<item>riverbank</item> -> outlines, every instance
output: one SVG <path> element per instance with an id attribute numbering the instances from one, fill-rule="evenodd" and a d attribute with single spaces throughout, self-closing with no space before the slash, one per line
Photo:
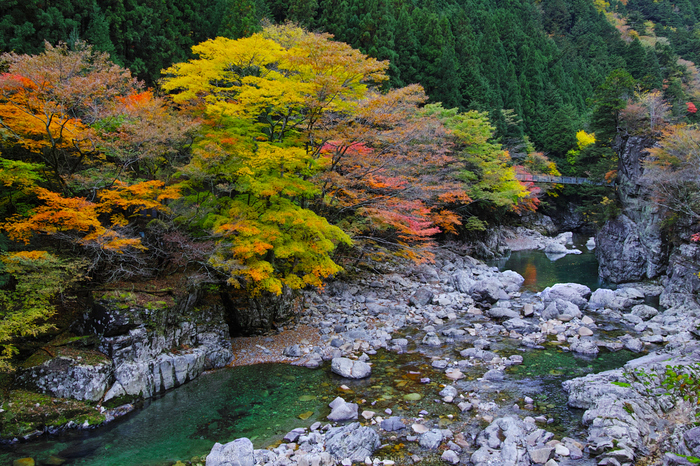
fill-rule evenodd
<path id="1" fill-rule="evenodd" d="M 597 422 L 617 424 L 619 419 L 591 417 L 590 426 L 579 426 L 580 418 L 565 406 L 573 402 L 561 389 L 561 381 L 609 367 L 619 367 L 634 355 L 669 348 L 662 360 L 693 341 L 694 320 L 678 318 L 688 312 L 677 309 L 660 313 L 643 303 L 661 292 L 658 286 L 640 285 L 592 291 L 578 284 L 558 284 L 538 294 L 520 289 L 525 279 L 515 272 L 501 272 L 454 250 L 437 250 L 436 263 L 419 265 L 397 262 L 377 264 L 379 271 L 360 273 L 329 283 L 324 290 L 305 292 L 305 304 L 297 316 L 298 327 L 289 324 L 280 335 L 232 340 L 239 358 L 233 363 L 278 361 L 318 368 L 336 357 L 371 363 L 373 375 L 364 380 L 334 378 L 330 383 L 330 398 L 341 396 L 350 420 L 377 433 L 384 448 L 376 450 L 361 442 L 374 462 L 409 464 L 416 460 L 496 464 L 516 455 L 521 464 L 539 464 L 537 458 L 562 464 L 596 464 L 618 456 L 605 454 L 623 444 L 635 459 L 646 447 L 610 434 L 606 439 L 598 430 L 593 438 L 590 430 Z M 297 421 L 298 429 L 278 445 L 253 452 L 253 461 L 262 464 L 331 464 L 352 456 L 355 443 L 329 447 L 327 437 L 355 438 L 327 420 L 331 408 L 313 411 L 319 420 L 312 423 Z M 412 363 L 386 371 L 385 353 L 411 356 Z M 604 398 L 619 379 L 606 379 L 592 398 Z M 213 440 L 228 441 L 221 434 Z M 585 357 L 608 363 L 588 362 Z"/>

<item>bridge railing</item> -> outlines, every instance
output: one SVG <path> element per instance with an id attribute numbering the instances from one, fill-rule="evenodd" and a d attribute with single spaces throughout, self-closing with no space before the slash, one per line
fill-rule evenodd
<path id="1" fill-rule="evenodd" d="M 599 181 L 595 181 L 582 177 L 577 177 L 559 176 L 534 174 L 519 174 L 515 177 L 521 181 L 526 181 L 544 183 L 572 184 L 577 185 L 586 184 L 603 186 L 607 185 L 611 185 L 613 184 Z"/>

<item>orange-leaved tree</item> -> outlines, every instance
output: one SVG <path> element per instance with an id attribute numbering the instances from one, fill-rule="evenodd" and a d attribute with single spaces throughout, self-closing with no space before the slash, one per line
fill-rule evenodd
<path id="1" fill-rule="evenodd" d="M 165 188 L 162 182 L 153 180 L 130 185 L 117 181 L 112 189 L 99 191 L 97 202 L 92 202 L 83 197 L 65 197 L 60 194 L 41 187 L 34 188 L 34 192 L 41 203 L 27 214 L 18 214 L 10 218 L 0 225 L 12 240 L 28 243 L 36 235 L 49 235 L 88 247 L 120 253 L 129 248 L 144 249 L 138 237 L 129 237 L 125 230 L 132 218 L 150 210 L 167 211 L 167 207 L 162 201 L 179 197 L 178 188 L 172 186 Z"/>
<path id="2" fill-rule="evenodd" d="M 456 160 L 450 155 L 446 131 L 440 120 L 420 109 L 428 98 L 418 84 L 384 93 L 372 93 L 359 102 L 353 111 L 344 114 L 332 113 L 325 118 L 316 135 L 322 143 L 317 149 L 318 155 L 327 164 L 327 169 L 316 176 L 322 189 L 319 209 L 336 221 L 340 221 L 357 238 L 388 242 L 400 247 L 400 251 L 417 258 L 427 256 L 425 246 L 432 244 L 433 235 L 442 231 L 454 232 L 459 220 L 454 213 L 444 208 L 446 200 L 468 202 L 469 198 L 461 184 L 448 176 Z"/>
<path id="3" fill-rule="evenodd" d="M 164 98 L 154 95 L 152 90 L 140 91 L 136 89 L 125 95 L 119 95 L 102 107 L 96 115 L 97 119 L 91 126 L 97 137 L 97 147 L 104 156 L 105 160 L 101 165 L 99 171 L 93 170 L 93 179 L 99 172 L 102 179 L 101 185 L 108 186 L 115 178 L 126 179 L 155 179 L 166 180 L 173 174 L 176 166 L 186 163 L 189 157 L 189 150 L 198 126 L 198 121 L 181 112 L 175 112 Z"/>
<path id="4" fill-rule="evenodd" d="M 163 184 L 174 171 L 172 164 L 183 162 L 196 125 L 167 106 L 164 100 L 147 91 L 124 69 L 110 62 L 108 56 L 79 41 L 74 46 L 46 44 L 44 53 L 32 56 L 9 53 L 1 55 L 8 72 L 0 76 L 0 135 L 3 141 L 5 159 L 0 159 L 0 178 L 5 220 L 1 225 L 11 239 L 27 243 L 34 238 L 41 238 L 41 247 L 75 245 L 81 246 L 79 253 L 91 255 L 93 269 L 117 271 L 114 260 L 125 261 L 127 251 L 132 259 L 132 272 L 143 259 L 135 256 L 145 249 L 142 240 L 144 225 L 155 214 L 168 211 L 163 201 L 178 197 L 178 189 Z M 38 243 L 30 243 L 27 248 L 39 247 Z"/>
<path id="5" fill-rule="evenodd" d="M 77 43 L 73 51 L 64 43 L 54 47 L 47 43 L 44 53 L 35 56 L 10 53 L 3 54 L 1 58 L 8 65 L 8 72 L 0 75 L 0 126 L 3 130 L 4 147 L 15 158 L 22 158 L 29 162 L 38 162 L 43 164 L 47 179 L 55 189 L 70 195 L 76 191 L 71 186 L 71 177 L 87 167 L 95 167 L 103 162 L 102 154 L 97 150 L 94 133 L 89 126 L 98 118 L 97 114 L 104 105 L 119 95 L 125 94 L 139 86 L 128 71 L 110 62 L 107 55 L 99 53 L 83 43 Z"/>

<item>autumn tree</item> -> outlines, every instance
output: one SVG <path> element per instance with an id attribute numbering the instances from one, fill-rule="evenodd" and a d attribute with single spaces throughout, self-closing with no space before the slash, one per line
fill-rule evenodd
<path id="1" fill-rule="evenodd" d="M 176 167 L 188 162 L 189 158 L 189 149 L 198 127 L 198 122 L 181 112 L 174 111 L 163 97 L 157 96 L 151 90 L 147 90 L 116 97 L 102 108 L 92 126 L 97 141 L 96 146 L 104 158 L 100 166 L 92 170 L 89 175 L 93 178 L 93 186 L 110 186 L 115 179 L 128 180 L 158 180 L 167 181 L 175 171 Z M 84 173 L 81 179 L 85 180 L 88 176 Z"/>
<path id="2" fill-rule="evenodd" d="M 678 126 L 668 129 L 658 145 L 648 150 L 650 154 L 645 163 L 643 180 L 649 184 L 653 191 L 653 200 L 657 203 L 675 214 L 680 219 L 691 224 L 696 224 L 700 222 L 700 129 L 686 126 Z"/>
<path id="3" fill-rule="evenodd" d="M 88 45 L 78 43 L 75 50 L 69 50 L 66 44 L 56 46 L 46 43 L 44 53 L 37 55 L 2 54 L 2 60 L 8 64 L 8 72 L 0 75 L 0 125 L 5 131 L 3 135 L 4 143 L 14 153 L 20 151 L 27 154 L 25 161 L 43 163 L 47 179 L 56 189 L 68 194 L 74 193 L 73 176 L 86 168 L 99 165 L 103 160 L 99 151 L 90 125 L 98 119 L 98 113 L 105 103 L 136 88 L 137 84 L 128 71 L 110 62 L 107 55 L 96 52 Z"/>
<path id="4" fill-rule="evenodd" d="M 143 91 L 128 71 L 110 62 L 107 56 L 82 43 L 76 43 L 72 49 L 65 44 L 54 46 L 46 43 L 44 53 L 32 56 L 11 53 L 2 55 L 9 72 L 0 76 L 0 135 L 3 139 L 4 158 L 0 159 L 0 191 L 6 216 L 1 226 L 11 239 L 33 248 L 31 241 L 36 238 L 54 245 L 80 246 L 79 253 L 92 257 L 91 270 L 106 269 L 127 257 L 124 253 L 137 254 L 145 249 L 135 226 L 156 213 L 166 213 L 165 201 L 178 197 L 178 189 L 161 182 L 173 173 L 172 164 L 184 161 L 185 146 L 191 139 L 194 123 L 171 110 L 162 98 L 155 97 L 150 91 Z M 133 256 L 132 271 L 140 261 Z"/>
<path id="5" fill-rule="evenodd" d="M 325 113 L 349 111 L 367 91 L 368 85 L 386 80 L 384 63 L 368 58 L 345 44 L 332 41 L 330 35 L 309 33 L 291 25 L 265 27 L 263 32 L 238 40 L 217 37 L 192 48 L 199 57 L 166 70 L 163 85 L 177 103 L 200 104 L 207 118 L 203 136 L 197 143 L 192 160 L 181 172 L 189 179 L 185 202 L 197 202 L 202 198 L 210 200 L 200 224 L 219 237 L 219 247 L 210 262 L 228 276 L 230 284 L 279 293 L 283 286 L 298 288 L 307 284 L 318 285 L 321 279 L 341 270 L 328 256 L 338 243 L 350 243 L 347 234 L 305 207 L 320 191 L 310 180 L 323 166 L 323 160 L 314 157 L 316 125 Z"/>
<path id="6" fill-rule="evenodd" d="M 448 178 L 454 160 L 449 154 L 445 128 L 437 117 L 426 112 L 420 106 L 428 100 L 421 86 L 414 85 L 384 93 L 372 93 L 359 103 L 356 109 L 342 117 L 330 113 L 317 134 L 323 142 L 318 152 L 328 167 L 316 177 L 322 189 L 319 208 L 326 216 L 342 223 L 355 238 L 387 241 L 401 247 L 402 252 L 420 256 L 419 247 L 429 244 L 435 234 L 444 231 L 454 231 L 460 220 L 444 205 L 449 201 L 470 201 L 461 183 Z"/>
<path id="7" fill-rule="evenodd" d="M 38 198 L 39 204 L 26 212 L 16 214 L 0 224 L 0 229 L 4 230 L 10 239 L 28 245 L 34 237 L 43 236 L 68 244 L 75 244 L 81 246 L 83 253 L 92 259 L 88 272 L 94 272 L 116 264 L 126 251 L 145 251 L 140 236 L 133 231 L 132 224 L 144 212 L 167 211 L 165 200 L 179 197 L 178 187 L 164 187 L 162 182 L 154 180 L 130 185 L 117 181 L 111 189 L 98 191 L 96 203 L 82 197 L 64 197 L 60 194 L 38 186 L 33 189 L 33 193 Z M 134 260 L 128 273 L 120 274 L 118 270 L 113 269 L 108 274 L 114 278 L 135 275 L 134 267 L 138 267 L 139 262 Z"/>

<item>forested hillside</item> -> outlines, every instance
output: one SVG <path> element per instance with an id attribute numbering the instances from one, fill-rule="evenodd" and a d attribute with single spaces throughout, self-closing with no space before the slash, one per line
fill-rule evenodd
<path id="1" fill-rule="evenodd" d="M 693 157 L 677 154 L 676 146 L 691 147 L 698 135 L 682 126 L 697 121 L 700 79 L 691 58 L 697 8 L 679 3 L 670 13 L 630 1 L 627 5 L 585 0 L 499 1 L 389 3 L 378 0 L 225 2 L 56 2 L 6 2 L 0 14 L 0 133 L 0 250 L 0 308 L 4 317 L 0 324 L 0 365 L 15 354 L 15 338 L 45 331 L 59 296 L 74 285 L 88 291 L 108 283 L 178 276 L 197 286 L 234 287 L 254 295 L 315 286 L 347 267 L 381 259 L 386 251 L 419 261 L 431 259 L 428 246 L 446 235 L 472 236 L 541 205 L 546 188 L 557 194 L 561 187 L 518 181 L 516 174 L 570 174 L 614 181 L 617 165 L 613 144 L 618 131 L 663 140 L 653 181 L 694 174 Z M 590 214 L 601 219 L 615 210 L 611 187 L 592 187 L 575 191 L 576 200 L 591 203 Z M 693 181 L 676 185 L 672 194 L 658 192 L 660 201 L 698 191 Z M 697 224 L 697 202 L 693 199 L 672 211 Z"/>
<path id="2" fill-rule="evenodd" d="M 10 1 L 0 10 L 0 50 L 21 53 L 40 53 L 44 39 L 55 45 L 59 41 L 87 40 L 99 50 L 110 53 L 115 61 L 152 85 L 160 78 L 160 70 L 190 57 L 190 47 L 204 40 L 220 36 L 238 39 L 260 30 L 261 20 L 294 21 L 309 29 L 334 34 L 335 38 L 377 59 L 390 61 L 388 86 L 399 87 L 420 82 L 432 101 L 441 102 L 448 108 L 487 110 L 499 136 L 517 153 L 523 151 L 522 138 L 526 134 L 538 149 L 560 158 L 576 146 L 575 133 L 584 126 L 594 91 L 614 69 L 627 69 L 643 91 L 661 87 L 665 79 L 671 84 L 683 73 L 676 64 L 676 54 L 697 63 L 700 37 L 697 27 L 699 8 L 690 1 L 680 2 L 641 0 L 609 3 L 589 0 L 392 2 L 381 0 L 221 0 L 214 2 L 148 2 L 136 0 L 115 3 L 99 0 L 82 3 L 70 2 Z M 635 36 L 621 35 L 610 22 L 612 13 L 636 32 Z M 640 42 L 637 37 L 651 35 L 669 39 Z M 681 104 L 688 100 L 675 88 L 672 97 Z"/>

